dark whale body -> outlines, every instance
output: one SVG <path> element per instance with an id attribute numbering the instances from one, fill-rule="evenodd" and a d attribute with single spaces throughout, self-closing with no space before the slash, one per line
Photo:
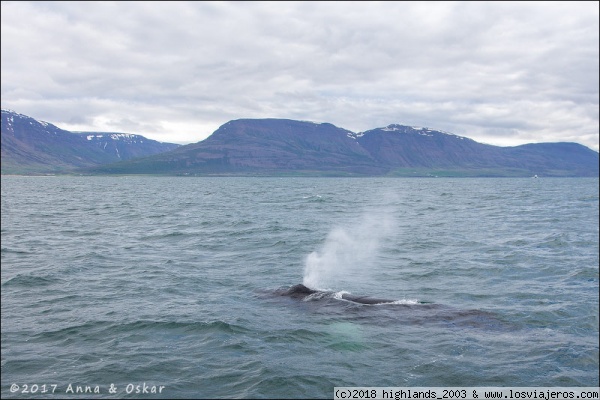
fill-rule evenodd
<path id="1" fill-rule="evenodd" d="M 311 289 L 302 284 L 298 284 L 291 287 L 285 291 L 282 295 L 286 295 L 292 297 L 305 297 L 312 294 L 319 292 L 316 290 Z"/>
<path id="2" fill-rule="evenodd" d="M 397 300 L 393 300 L 377 298 L 376 298 L 365 296 L 359 296 L 348 294 L 342 294 L 343 299 L 357 303 L 364 304 L 380 304 L 391 303 Z"/>
<path id="3" fill-rule="evenodd" d="M 513 332 L 520 327 L 507 322 L 494 313 L 475 309 L 457 309 L 453 307 L 428 301 L 419 301 L 407 304 L 401 301 L 349 294 L 345 293 L 340 296 L 334 291 L 325 291 L 312 289 L 302 284 L 298 284 L 264 292 L 267 297 L 277 296 L 300 301 L 294 301 L 304 310 L 312 310 L 321 313 L 332 313 L 337 317 L 340 310 L 350 310 L 349 318 L 359 318 L 361 322 L 370 321 L 381 323 L 382 319 L 388 323 L 394 322 L 404 324 L 442 324 L 448 327 L 458 327 L 481 328 L 504 332 Z M 384 305 L 380 307 L 356 307 L 354 305 Z"/>
<path id="4" fill-rule="evenodd" d="M 321 293 L 326 294 L 327 292 L 318 291 L 313 289 L 311 289 L 302 284 L 298 284 L 291 287 L 285 291 L 280 294 L 295 298 L 306 298 L 306 297 L 316 293 Z M 395 300 L 376 298 L 365 296 L 360 296 L 344 293 L 341 297 L 345 300 L 350 301 L 361 304 L 380 304 L 391 303 L 395 301 Z"/>
<path id="5" fill-rule="evenodd" d="M 340 296 L 339 292 L 318 290 L 312 289 L 302 284 L 298 284 L 291 286 L 281 287 L 275 290 L 264 291 L 264 296 L 272 298 L 274 294 L 276 298 L 292 300 L 302 311 L 311 310 L 321 315 L 332 315 L 336 318 L 340 316 L 340 312 L 348 311 L 347 318 L 365 323 L 370 321 L 374 324 L 384 323 L 397 323 L 405 325 L 440 324 L 446 327 L 475 328 L 504 332 L 513 332 L 520 327 L 505 320 L 500 316 L 492 312 L 475 309 L 460 309 L 450 306 L 428 301 L 406 302 L 395 300 L 355 295 L 345 293 Z M 366 305 L 382 305 L 377 307 L 370 307 Z"/>

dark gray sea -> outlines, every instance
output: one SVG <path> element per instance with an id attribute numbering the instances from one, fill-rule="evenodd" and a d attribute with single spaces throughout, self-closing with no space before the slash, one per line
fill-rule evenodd
<path id="1" fill-rule="evenodd" d="M 336 178 L 1 177 L 1 398 L 332 398 L 334 386 L 414 387 L 467 386 L 599 386 L 599 179 Z M 299 299 L 281 295 L 288 287 L 301 283 L 336 294 Z M 346 292 L 398 300 L 390 304 L 362 305 L 339 298 Z M 79 387 L 100 392 L 82 395 L 68 391 Z"/>

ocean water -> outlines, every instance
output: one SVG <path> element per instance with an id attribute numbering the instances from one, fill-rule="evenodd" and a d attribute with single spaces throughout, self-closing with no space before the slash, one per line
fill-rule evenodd
<path id="1" fill-rule="evenodd" d="M 599 179 L 296 178 L 1 177 L 1 398 L 332 398 L 334 386 L 599 386 Z M 298 283 L 337 294 L 303 299 L 284 296 L 285 289 Z M 398 300 L 394 304 L 366 305 L 338 299 L 343 292 Z M 77 394 L 77 387 L 98 393 Z"/>

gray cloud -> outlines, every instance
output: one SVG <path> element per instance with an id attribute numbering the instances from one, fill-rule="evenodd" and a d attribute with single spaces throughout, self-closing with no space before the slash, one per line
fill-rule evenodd
<path id="1" fill-rule="evenodd" d="M 396 123 L 426 126 L 463 135 L 489 144 L 514 145 L 529 142 L 574 141 L 598 150 L 599 130 L 599 14 L 596 2 L 185 2 L 2 2 L 2 106 L 74 130 L 106 130 L 138 133 L 159 140 L 186 143 L 202 140 L 225 122 L 239 118 L 287 118 L 328 122 L 356 132 Z"/>

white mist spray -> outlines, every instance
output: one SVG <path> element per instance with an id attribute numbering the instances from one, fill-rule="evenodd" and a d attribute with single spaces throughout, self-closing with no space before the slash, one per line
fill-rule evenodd
<path id="1" fill-rule="evenodd" d="M 337 227 L 332 229 L 327 236 L 322 248 L 309 254 L 306 259 L 305 263 L 303 283 L 306 287 L 317 289 L 332 289 L 333 285 L 351 281 L 363 281 L 376 260 L 383 239 L 391 235 L 394 226 L 392 213 L 380 210 L 376 212 L 364 213 L 356 225 L 349 227 Z"/>

